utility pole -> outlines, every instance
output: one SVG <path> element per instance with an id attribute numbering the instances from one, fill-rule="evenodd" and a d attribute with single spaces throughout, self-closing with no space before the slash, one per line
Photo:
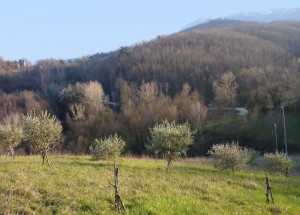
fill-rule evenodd
<path id="1" fill-rule="evenodd" d="M 277 154 L 278 150 L 278 146 L 277 135 L 277 128 L 276 123 L 274 123 L 274 127 L 275 137 L 275 144 L 276 148 L 275 146 L 275 151 Z"/>
<path id="2" fill-rule="evenodd" d="M 287 139 L 286 135 L 286 131 L 285 118 L 284 106 L 281 106 L 283 117 L 283 126 L 284 136 L 285 150 L 287 156 L 288 154 Z"/>

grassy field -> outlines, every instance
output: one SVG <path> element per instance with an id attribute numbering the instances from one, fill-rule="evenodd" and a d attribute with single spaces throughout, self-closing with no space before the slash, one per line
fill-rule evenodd
<path id="1" fill-rule="evenodd" d="M 166 163 L 160 160 L 156 161 L 151 159 L 141 158 L 120 158 L 117 163 L 120 169 L 119 174 L 120 193 L 126 206 L 126 214 L 254 214 L 300 214 L 300 187 L 299 158 L 294 160 L 296 165 L 291 177 L 287 179 L 278 175 L 271 175 L 270 179 L 276 204 L 267 205 L 265 194 L 266 193 L 264 172 L 260 168 L 234 174 L 230 172 L 221 172 L 213 168 L 210 161 L 206 159 L 189 159 L 176 162 L 171 170 L 167 174 L 164 170 Z M 107 180 L 113 181 L 113 167 L 112 162 L 98 161 L 92 161 L 88 156 L 52 156 L 51 160 L 55 167 L 41 166 L 41 157 L 31 156 L 33 157 L 17 157 L 16 159 L 0 157 L 0 214 L 114 214 L 114 192 Z"/>

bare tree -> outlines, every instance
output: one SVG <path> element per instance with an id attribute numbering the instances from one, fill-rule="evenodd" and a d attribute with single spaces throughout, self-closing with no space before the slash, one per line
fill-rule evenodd
<path id="1" fill-rule="evenodd" d="M 213 86 L 214 91 L 215 95 L 215 101 L 218 105 L 223 106 L 235 106 L 236 102 L 236 96 L 237 84 L 235 80 L 235 75 L 231 72 L 227 72 L 229 73 L 224 73 L 221 77 L 219 81 L 214 81 Z"/>
<path id="2" fill-rule="evenodd" d="M 192 104 L 190 112 L 189 119 L 195 127 L 199 130 L 201 130 L 203 126 L 204 120 L 206 118 L 207 114 L 207 109 L 204 105 L 199 102 L 195 102 L 197 103 Z"/>
<path id="3" fill-rule="evenodd" d="M 104 91 L 101 84 L 96 81 L 92 81 L 87 84 L 86 84 L 84 88 L 84 92 L 85 102 L 91 107 L 92 111 L 99 111 L 103 109 L 104 93 Z"/>
<path id="4" fill-rule="evenodd" d="M 158 95 L 159 91 L 156 83 L 154 82 L 148 82 L 150 83 L 145 83 L 141 85 L 139 93 L 140 97 L 146 102 L 150 102 L 154 100 L 155 100 Z"/>

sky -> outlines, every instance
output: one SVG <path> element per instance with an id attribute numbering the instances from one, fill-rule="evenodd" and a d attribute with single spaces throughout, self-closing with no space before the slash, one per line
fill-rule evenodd
<path id="1" fill-rule="evenodd" d="M 300 7 L 300 0 L 253 0 L 249 1 L 235 0 L 211 0 L 207 1 L 201 0 L 118 0 L 9 0 L 5 1 L 1 1 L 0 10 L 0 57 L 6 60 L 16 60 L 24 57 L 32 62 L 42 59 L 56 58 L 57 59 L 67 59 L 116 50 L 122 46 L 128 46 L 153 39 L 160 35 L 166 35 L 180 31 L 187 25 L 200 18 L 214 18 L 225 17 L 233 14 L 255 12 L 263 13 L 275 9 L 285 8 L 286 9 Z"/>

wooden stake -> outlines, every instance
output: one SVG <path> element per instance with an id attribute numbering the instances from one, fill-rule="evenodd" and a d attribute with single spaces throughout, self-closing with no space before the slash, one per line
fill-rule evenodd
<path id="1" fill-rule="evenodd" d="M 266 200 L 267 203 L 270 203 L 270 196 L 273 204 L 274 204 L 274 200 L 271 187 L 270 184 L 268 176 L 268 173 L 266 172 L 265 171 L 266 175 L 266 185 L 267 187 Z"/>
<path id="2" fill-rule="evenodd" d="M 119 212 L 120 210 L 120 205 L 125 212 L 125 207 L 121 197 L 119 193 L 118 184 L 118 168 L 116 168 L 116 164 L 114 160 L 114 184 L 113 184 L 109 182 L 112 187 L 114 187 L 115 191 L 115 210 L 116 208 Z"/>

